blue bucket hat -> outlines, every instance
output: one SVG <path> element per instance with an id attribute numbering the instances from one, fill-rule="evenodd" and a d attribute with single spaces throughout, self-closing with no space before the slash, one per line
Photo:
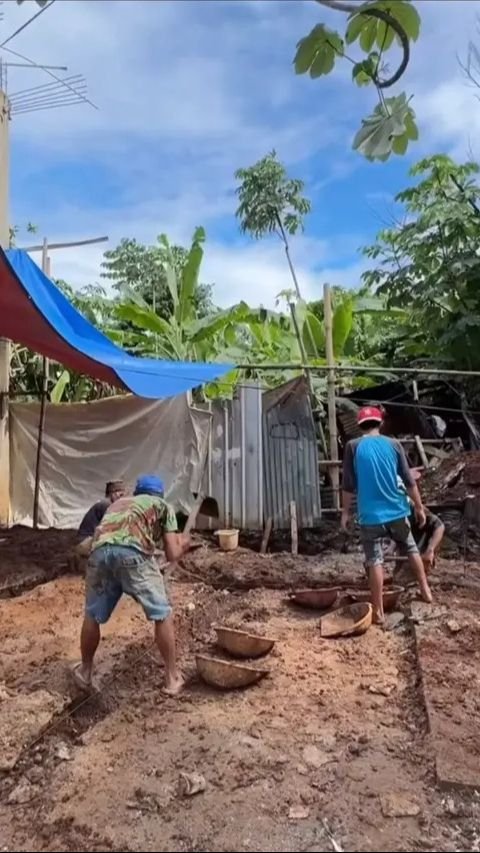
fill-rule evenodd
<path id="1" fill-rule="evenodd" d="M 152 474 L 140 476 L 137 480 L 134 492 L 135 496 L 143 494 L 147 494 L 155 496 L 163 497 L 164 493 L 164 483 L 160 478 Z"/>

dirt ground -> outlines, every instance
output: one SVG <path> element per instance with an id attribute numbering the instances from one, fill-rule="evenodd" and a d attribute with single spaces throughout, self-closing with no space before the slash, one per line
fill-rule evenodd
<path id="1" fill-rule="evenodd" d="M 64 709 L 27 738 L 14 766 L 0 775 L 0 849 L 11 851 L 327 851 L 480 850 L 480 801 L 472 783 L 444 791 L 437 778 L 438 741 L 461 741 L 464 730 L 473 757 L 479 748 L 477 648 L 480 612 L 477 604 L 480 569 L 442 562 L 437 571 L 436 599 L 430 620 L 416 627 L 407 617 L 392 632 L 373 628 L 361 637 L 338 640 L 321 639 L 318 613 L 292 608 L 285 593 L 293 586 L 341 583 L 345 588 L 365 583 L 358 555 L 335 552 L 316 557 L 275 554 L 264 557 L 246 549 L 226 555 L 207 545 L 184 561 L 172 586 L 181 660 L 189 681 L 185 694 L 175 701 L 161 695 L 162 670 L 141 612 L 132 601 L 124 600 L 106 630 L 98 656 L 99 693 L 83 703 L 71 694 L 66 667 L 78 655 L 78 631 L 83 607 L 82 578 L 63 574 L 0 602 L 2 637 L 0 648 L 0 726 L 16 703 L 53 693 Z M 195 654 L 214 650 L 214 623 L 241 625 L 276 639 L 276 646 L 262 664 L 271 670 L 267 679 L 244 691 L 219 693 L 199 683 L 195 673 Z M 178 786 L 184 773 L 204 776 L 205 790 L 188 799 Z M 49 565 L 65 568 L 65 536 L 60 535 L 55 553 L 49 550 Z M 45 567 L 47 533 L 36 534 L 38 566 Z M 0 573 L 16 547 L 13 533 L 6 552 L 0 544 Z M 430 690 L 427 708 L 445 711 L 439 723 L 427 717 L 425 690 Z M 410 594 L 404 593 L 401 609 L 410 613 Z M 24 543 L 24 560 L 36 563 Z M 25 721 L 10 718 L 11 730 Z M 426 659 L 418 655 L 423 643 Z"/>

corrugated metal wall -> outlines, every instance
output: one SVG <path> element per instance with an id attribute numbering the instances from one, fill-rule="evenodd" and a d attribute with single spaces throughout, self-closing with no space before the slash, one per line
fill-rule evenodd
<path id="1" fill-rule="evenodd" d="M 290 501 L 296 501 L 298 527 L 312 527 L 320 520 L 321 510 L 316 435 L 306 383 L 302 377 L 275 390 L 263 393 L 256 385 L 240 386 L 234 401 L 215 401 L 210 407 L 212 422 L 203 488 L 205 493 L 215 498 L 219 508 L 220 518 L 218 522 L 198 519 L 208 527 L 229 526 L 241 529 L 262 529 L 266 518 L 272 517 L 276 528 L 288 528 L 290 524 Z"/>
<path id="2" fill-rule="evenodd" d="M 219 507 L 221 525 L 236 527 L 243 529 L 261 529 L 263 525 L 264 510 L 263 505 L 262 392 L 260 387 L 250 385 L 239 387 L 236 398 L 231 401 L 216 401 L 211 405 L 212 424 L 204 483 L 204 491 L 216 499 Z M 219 524 L 209 523 L 210 528 Z"/>
<path id="3" fill-rule="evenodd" d="M 307 386 L 304 378 L 300 377 L 278 389 L 263 394 L 263 437 L 264 459 L 265 516 L 273 518 L 274 528 L 288 527 L 290 523 L 290 502 L 295 500 L 298 527 L 314 527 L 321 519 L 321 509 L 317 441 Z"/>

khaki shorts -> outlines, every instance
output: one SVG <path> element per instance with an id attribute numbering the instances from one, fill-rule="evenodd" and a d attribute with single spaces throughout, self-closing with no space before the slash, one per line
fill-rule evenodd
<path id="1" fill-rule="evenodd" d="M 366 567 L 371 568 L 377 566 L 383 566 L 384 561 L 383 546 L 383 539 L 390 538 L 395 542 L 403 556 L 407 557 L 411 555 L 419 553 L 418 548 L 412 533 L 410 523 L 408 518 L 402 518 L 380 525 L 360 526 L 360 534 L 364 550 Z"/>

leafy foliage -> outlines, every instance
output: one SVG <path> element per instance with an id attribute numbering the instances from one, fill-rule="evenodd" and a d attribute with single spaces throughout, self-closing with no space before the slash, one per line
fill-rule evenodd
<path id="1" fill-rule="evenodd" d="M 411 184 L 396 197 L 404 215 L 378 234 L 376 241 L 364 250 L 371 263 L 361 287 L 354 291 L 335 288 L 333 294 L 334 349 L 337 359 L 382 364 L 431 365 L 480 370 L 480 167 L 474 163 L 457 164 L 442 154 L 421 160 L 411 171 Z M 245 366 L 242 373 L 235 369 L 226 379 L 205 389 L 207 396 L 230 396 L 241 376 L 274 385 L 292 377 L 299 370 L 261 371 L 256 365 L 303 363 L 304 356 L 312 363 L 325 364 L 325 340 L 322 302 L 308 304 L 292 290 L 281 293 L 277 299 L 286 301 L 283 310 L 269 311 L 240 302 L 225 310 L 210 309 L 202 316 L 198 298 L 206 232 L 198 227 L 180 265 L 166 235 L 157 239 L 162 261 L 161 276 L 167 290 L 169 313 L 162 317 L 133 286 L 111 297 L 103 287 L 92 286 L 76 291 L 60 280 L 57 284 L 80 311 L 113 340 L 134 354 L 182 361 L 199 360 L 229 362 Z M 282 185 L 291 182 L 279 161 L 273 173 L 277 182 L 253 182 L 251 195 L 243 197 L 245 226 L 258 236 L 273 231 L 276 211 L 281 219 L 289 212 L 298 217 L 297 227 L 301 227 L 302 209 Z M 49 388 L 53 401 L 97 399 L 113 390 L 52 364 Z M 12 391 L 18 395 L 41 392 L 41 358 L 22 347 L 14 347 L 12 359 Z M 266 220 L 260 188 L 276 200 Z M 304 185 L 295 184 L 292 190 L 301 194 Z"/>
<path id="2" fill-rule="evenodd" d="M 23 229 L 19 225 L 9 226 L 9 247 L 14 248 L 16 244 L 17 236 L 21 233 Z M 38 232 L 38 227 L 30 222 L 28 222 L 24 229 L 27 234 L 34 234 Z"/>
<path id="3" fill-rule="evenodd" d="M 413 110 L 409 104 L 410 100 L 404 92 L 386 99 L 382 91 L 390 87 L 400 79 L 408 64 L 410 56 L 410 44 L 418 39 L 420 32 L 420 15 L 411 0 L 376 0 L 359 4 L 329 0 L 316 0 L 319 4 L 348 13 L 348 22 L 343 36 L 321 24 L 317 24 L 308 35 L 299 41 L 294 59 L 294 66 L 297 74 L 307 74 L 314 79 L 328 74 L 334 69 L 337 59 L 345 59 L 352 64 L 352 79 L 359 86 L 375 85 L 379 101 L 371 115 L 362 120 L 362 125 L 354 139 L 353 148 L 371 160 L 387 160 L 392 154 L 403 155 L 407 150 L 410 142 L 419 138 Z M 383 56 L 397 44 L 401 46 L 402 58 L 397 70 L 390 76 L 385 76 L 388 72 Z M 348 46 L 357 45 L 366 56 L 354 58 L 347 53 Z"/>
<path id="4" fill-rule="evenodd" d="M 384 99 L 378 104 L 370 117 L 362 121 L 362 127 L 356 134 L 353 144 L 353 148 L 359 151 L 369 160 L 387 160 L 391 153 L 402 154 L 406 152 L 410 140 L 416 140 L 418 136 L 418 130 L 415 120 L 415 114 L 404 94 L 395 97 Z"/>
<path id="5" fill-rule="evenodd" d="M 299 179 L 289 178 L 284 165 L 277 159 L 276 152 L 272 152 L 250 167 L 237 170 L 235 177 L 240 181 L 237 191 L 239 205 L 236 214 L 239 221 L 241 230 L 258 239 L 275 232 L 283 243 L 297 301 L 302 300 L 298 279 L 290 253 L 290 248 L 287 234 L 294 235 L 299 229 L 303 229 L 304 218 L 311 208 L 310 201 L 303 196 L 304 183 Z M 306 329 L 311 351 L 315 353 L 315 339 L 309 318 L 306 319 Z"/>
<path id="6" fill-rule="evenodd" d="M 238 169 L 234 176 L 240 182 L 237 188 L 239 203 L 236 213 L 242 232 L 248 233 L 257 240 L 275 231 L 282 236 L 282 230 L 292 235 L 302 229 L 305 216 L 310 212 L 311 204 L 303 195 L 304 183 L 299 179 L 288 178 L 284 165 L 278 160 L 275 150 L 250 167 Z"/>
<path id="7" fill-rule="evenodd" d="M 334 67 L 337 56 L 343 56 L 344 44 L 339 34 L 320 24 L 313 28 L 310 34 L 299 41 L 294 62 L 296 74 L 302 74 L 308 72 L 312 79 L 330 73 Z"/>
<path id="8" fill-rule="evenodd" d="M 380 232 L 375 243 L 364 252 L 376 265 L 364 275 L 364 282 L 385 299 L 388 308 L 408 308 L 409 322 L 398 335 L 396 357 L 427 363 L 433 359 L 438 363 L 455 368 L 478 369 L 480 364 L 480 188 L 478 181 L 479 166 L 473 162 L 458 165 L 442 154 L 421 160 L 410 172 L 416 183 L 396 196 L 405 209 L 405 222 Z"/>
<path id="9" fill-rule="evenodd" d="M 188 258 L 188 250 L 177 245 L 166 247 L 163 236 L 159 236 L 155 245 L 145 245 L 134 239 L 125 238 L 113 249 L 105 252 L 102 268 L 102 276 L 111 281 L 119 295 L 134 293 L 162 317 L 168 318 L 173 311 L 173 303 L 171 289 L 166 277 L 165 264 L 173 267 L 176 275 L 181 276 Z M 195 295 L 197 311 L 203 316 L 212 308 L 210 285 L 200 284 Z"/>

